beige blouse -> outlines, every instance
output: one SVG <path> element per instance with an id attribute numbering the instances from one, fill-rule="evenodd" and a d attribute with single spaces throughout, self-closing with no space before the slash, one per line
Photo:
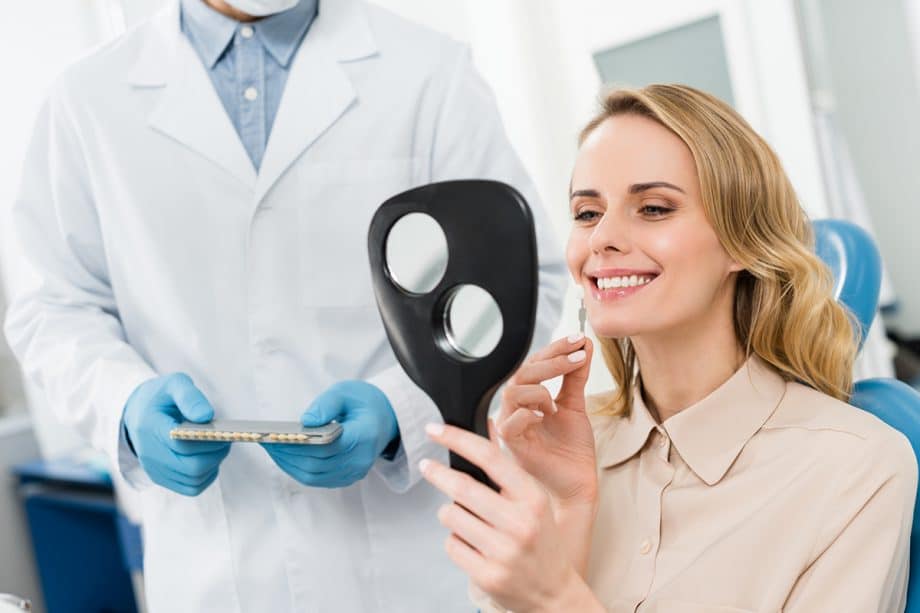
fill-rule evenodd
<path id="1" fill-rule="evenodd" d="M 917 462 L 907 439 L 872 415 L 797 383 L 787 383 L 771 368 L 755 356 L 710 396 L 657 425 L 637 392 L 629 418 L 593 417 L 597 442 L 600 498 L 587 577 L 590 587 L 610 612 L 685 613 L 800 612 L 859 613 L 904 611 L 910 535 L 917 480 Z M 604 397 L 592 397 L 588 405 L 598 406 Z"/>

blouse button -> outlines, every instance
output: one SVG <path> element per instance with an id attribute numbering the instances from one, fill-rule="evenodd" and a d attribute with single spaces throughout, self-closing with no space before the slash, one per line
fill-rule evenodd
<path id="1" fill-rule="evenodd" d="M 651 544 L 649 540 L 645 540 L 641 543 L 639 551 L 643 555 L 648 554 L 651 550 Z"/>

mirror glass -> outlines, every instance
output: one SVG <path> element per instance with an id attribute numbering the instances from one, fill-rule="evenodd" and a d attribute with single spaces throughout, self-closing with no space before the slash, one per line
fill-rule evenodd
<path id="1" fill-rule="evenodd" d="M 446 237 L 440 225 L 429 215 L 422 213 L 410 213 L 398 219 L 387 235 L 385 250 L 386 264 L 390 277 L 399 287 L 411 293 L 424 294 L 436 287 L 441 280 L 447 267 L 448 254 Z"/>
<path id="2" fill-rule="evenodd" d="M 503 324 L 501 312 L 494 298 L 486 290 L 474 285 L 463 285 L 456 289 L 446 306 L 445 321 L 445 333 L 450 344 L 462 355 L 472 358 L 484 358 L 494 350 L 502 336 Z"/>

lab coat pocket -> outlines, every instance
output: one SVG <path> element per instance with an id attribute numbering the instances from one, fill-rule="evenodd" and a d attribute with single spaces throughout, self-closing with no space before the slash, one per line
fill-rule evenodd
<path id="1" fill-rule="evenodd" d="M 300 246 L 302 299 L 304 306 L 315 308 L 341 308 L 374 306 L 374 300 L 367 249 L 367 232 L 373 215 L 379 206 L 389 198 L 413 186 L 413 158 L 393 158 L 312 163 L 305 162 L 300 170 L 301 181 L 298 187 L 302 195 L 299 207 L 300 226 L 302 242 Z"/>

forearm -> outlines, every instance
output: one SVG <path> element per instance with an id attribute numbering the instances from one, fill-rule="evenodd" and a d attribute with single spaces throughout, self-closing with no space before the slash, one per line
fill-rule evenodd
<path id="1" fill-rule="evenodd" d="M 397 363 L 367 380 L 382 391 L 389 401 L 397 420 L 399 432 L 399 446 L 385 451 L 393 451 L 394 455 L 379 461 L 375 464 L 375 470 L 396 493 L 405 493 L 421 479 L 417 463 L 424 458 L 434 458 L 446 461 L 446 453 L 443 448 L 432 442 L 424 433 L 424 426 L 429 423 L 442 421 L 438 408 L 425 392 L 416 386 Z"/>
<path id="2" fill-rule="evenodd" d="M 126 400 L 137 385 L 156 374 L 127 341 L 110 280 L 105 246 L 91 187 L 92 182 L 83 158 L 84 146 L 71 123 L 67 105 L 57 91 L 41 109 L 27 156 L 20 192 L 12 207 L 10 218 L 23 262 L 32 270 L 28 282 L 15 288 L 5 322 L 5 334 L 26 375 L 42 389 L 49 404 L 63 422 L 76 428 L 94 447 L 104 450 L 116 464 L 120 455 L 121 417 Z"/>
<path id="3" fill-rule="evenodd" d="M 563 579 L 563 587 L 559 592 L 556 597 L 546 602 L 539 610 L 547 612 L 570 611 L 577 611 L 581 613 L 605 613 L 606 609 L 598 599 L 582 577 L 573 569 L 571 574 Z"/>
<path id="4" fill-rule="evenodd" d="M 593 527 L 597 511 L 597 503 L 595 499 L 587 502 L 565 505 L 554 502 L 554 514 L 557 527 L 562 535 L 567 557 L 580 577 L 585 578 L 589 561 Z"/>
<path id="5" fill-rule="evenodd" d="M 52 303 L 49 299 L 23 297 L 14 301 L 10 308 L 6 325 L 7 336 L 24 372 L 42 391 L 49 404 L 61 422 L 73 427 L 94 447 L 105 452 L 116 467 L 120 467 L 121 416 L 125 403 L 133 390 L 141 383 L 155 376 L 155 372 L 125 340 L 118 321 L 112 316 L 93 308 Z"/>

